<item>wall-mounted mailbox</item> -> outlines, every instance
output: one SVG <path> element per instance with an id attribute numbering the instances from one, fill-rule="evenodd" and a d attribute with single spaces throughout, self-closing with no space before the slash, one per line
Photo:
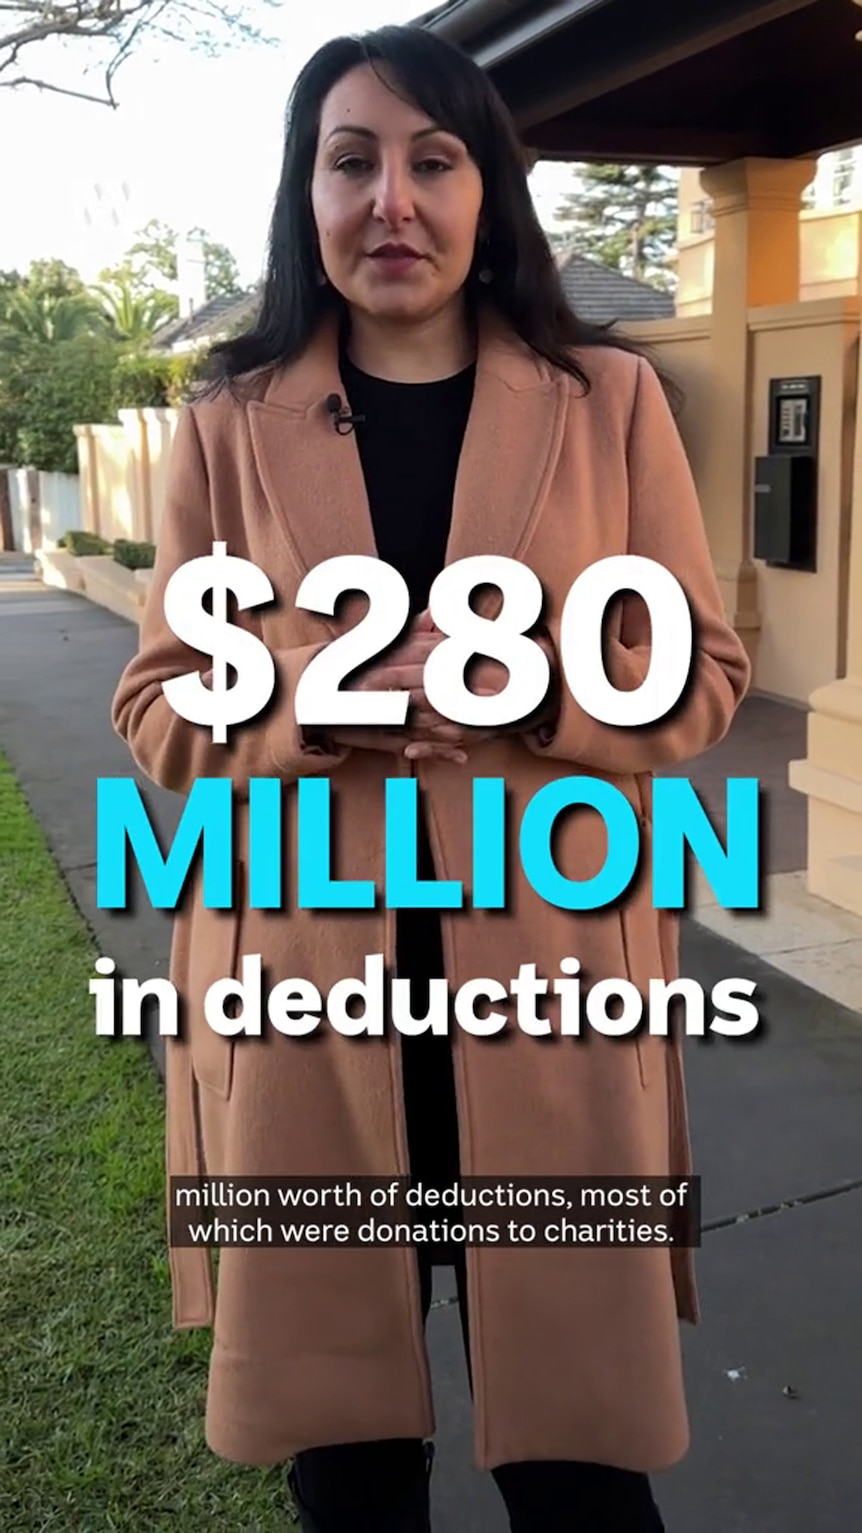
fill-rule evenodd
<path id="1" fill-rule="evenodd" d="M 769 454 L 755 459 L 754 502 L 754 555 L 772 566 L 812 572 L 816 569 L 817 496 L 820 392 L 820 376 L 772 379 L 769 386 Z"/>

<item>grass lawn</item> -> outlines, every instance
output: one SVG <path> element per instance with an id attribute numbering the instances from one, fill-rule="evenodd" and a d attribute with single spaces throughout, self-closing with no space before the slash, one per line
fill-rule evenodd
<path id="1" fill-rule="evenodd" d="M 142 1043 L 96 1039 L 88 985 L 96 952 L 8 766 L 0 755 L 0 1525 L 15 1533 L 143 1533 L 176 1527 L 182 1533 L 279 1533 L 290 1525 L 283 1470 L 265 1472 L 228 1465 L 210 1453 L 202 1438 L 209 1332 L 173 1332 L 165 1248 L 161 1088 Z"/>

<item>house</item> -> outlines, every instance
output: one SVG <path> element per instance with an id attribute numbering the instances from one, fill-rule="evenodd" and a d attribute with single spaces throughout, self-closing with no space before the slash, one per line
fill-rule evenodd
<path id="1" fill-rule="evenodd" d="M 579 317 L 593 324 L 648 320 L 673 317 L 675 313 L 674 299 L 671 295 L 598 262 L 582 257 L 576 249 L 562 252 L 558 258 L 558 267 L 566 297 Z"/>
<path id="2" fill-rule="evenodd" d="M 156 351 L 176 354 L 192 351 L 203 345 L 209 345 L 223 339 L 251 319 L 258 301 L 259 288 L 250 292 L 233 295 L 220 295 L 207 301 L 192 313 L 178 317 L 161 326 L 154 334 L 152 344 Z"/>

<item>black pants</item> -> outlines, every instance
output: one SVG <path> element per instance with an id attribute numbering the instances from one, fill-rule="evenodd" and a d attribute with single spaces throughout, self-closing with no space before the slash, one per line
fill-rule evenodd
<path id="1" fill-rule="evenodd" d="M 543 1461 L 506 1464 L 491 1471 L 509 1514 L 511 1533 L 662 1533 L 663 1525 L 646 1475 L 612 1467 L 572 1461 Z M 403 1438 L 309 1449 L 297 1455 L 296 1463 L 302 1491 L 310 1509 L 322 1519 L 344 1517 L 345 1533 L 351 1527 L 351 1515 L 360 1509 L 370 1525 L 374 1513 L 382 1520 L 407 1499 L 411 1485 L 423 1474 L 423 1441 Z M 455 1248 L 453 1253 L 465 1354 L 470 1378 L 469 1337 L 464 1249 Z M 432 1295 L 432 1264 L 430 1254 L 418 1249 L 423 1317 L 427 1319 Z"/>
<path id="2" fill-rule="evenodd" d="M 662 1533 L 663 1525 L 646 1475 L 612 1467 L 569 1461 L 509 1463 L 491 1471 L 509 1513 L 511 1533 Z M 314 1448 L 297 1454 L 296 1465 L 303 1496 L 321 1519 L 343 1516 L 346 1533 L 351 1525 L 351 1513 L 360 1510 L 370 1523 L 372 1511 L 381 1518 L 406 1500 L 410 1487 L 423 1472 L 424 1457 L 421 1439 L 388 1439 L 383 1441 Z M 404 1074 L 404 1098 L 411 1170 L 414 1179 L 439 1187 L 459 1178 L 457 1114 L 450 1039 L 428 1036 L 401 1039 Z M 397 972 L 412 979 L 411 999 L 416 1017 L 427 1000 L 426 980 L 444 974 L 438 919 L 428 911 L 407 911 L 399 914 Z M 427 1319 L 432 1297 L 433 1265 L 452 1262 L 455 1268 L 461 1324 L 471 1391 L 465 1249 L 454 1245 L 445 1252 L 417 1248 L 423 1319 Z M 420 851 L 421 877 L 434 876 L 427 844 Z"/>

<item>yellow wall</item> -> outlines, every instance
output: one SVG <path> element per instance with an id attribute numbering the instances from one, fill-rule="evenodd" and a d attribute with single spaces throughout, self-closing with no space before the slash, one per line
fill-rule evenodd
<path id="1" fill-rule="evenodd" d="M 769 378 L 813 374 L 822 376 L 817 571 L 810 573 L 769 568 L 756 560 L 761 628 L 754 647 L 754 689 L 803 704 L 817 687 L 843 674 L 846 648 L 846 595 L 859 313 L 857 299 L 830 299 L 749 311 L 750 357 L 751 469 L 745 513 L 753 529 L 753 460 L 767 451 Z M 628 325 L 625 332 L 646 346 L 681 386 L 687 400 L 678 422 L 696 482 L 700 479 L 704 445 L 711 426 L 713 398 L 710 375 L 710 318 L 701 316 Z"/>
<path id="2" fill-rule="evenodd" d="M 862 274 L 862 210 L 845 207 L 833 210 L 805 209 L 800 213 L 800 249 L 799 298 L 804 301 L 857 295 Z M 699 170 L 687 167 L 680 171 L 678 201 L 678 233 L 676 313 L 684 317 L 708 313 L 711 307 L 714 243 L 711 231 L 697 232 L 693 227 L 698 207 L 704 200 Z"/>
<path id="3" fill-rule="evenodd" d="M 120 538 L 139 540 L 145 536 L 138 506 L 137 481 L 137 466 L 124 426 L 120 424 L 98 424 L 77 428 L 82 498 L 82 526 L 111 541 Z"/>
<path id="4" fill-rule="evenodd" d="M 858 291 L 860 271 L 860 240 L 862 236 L 862 215 L 858 210 L 843 208 L 838 210 L 814 212 L 806 209 L 800 216 L 800 297 L 807 300 L 824 297 L 855 296 Z"/>
<path id="5" fill-rule="evenodd" d="M 678 425 L 694 475 L 697 480 L 706 435 L 709 429 L 709 408 L 710 326 L 709 319 L 693 318 L 631 323 L 625 326 L 625 333 L 647 349 L 659 366 L 666 371 L 679 386 L 684 396 L 678 420 Z"/>
<path id="6" fill-rule="evenodd" d="M 75 427 L 78 443 L 81 501 L 81 526 L 108 539 L 127 538 L 136 541 L 157 541 L 166 486 L 169 455 L 180 412 L 170 409 L 121 410 L 119 424 L 80 425 Z"/>
<path id="7" fill-rule="evenodd" d="M 760 690 L 804 702 L 816 688 L 843 673 L 846 638 L 846 584 L 852 480 L 852 426 L 854 415 L 859 306 L 856 299 L 830 299 L 749 312 L 749 325 L 752 342 L 751 459 L 768 451 L 768 387 L 770 378 L 803 375 L 821 375 L 818 494 L 817 570 L 812 573 L 771 568 L 757 560 L 761 627 L 753 682 Z"/>

